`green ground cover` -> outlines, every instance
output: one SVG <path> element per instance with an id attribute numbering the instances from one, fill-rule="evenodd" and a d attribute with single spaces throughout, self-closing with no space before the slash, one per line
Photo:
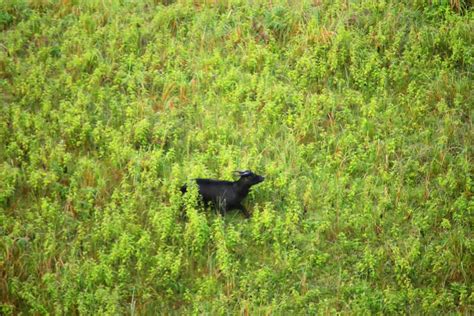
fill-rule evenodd
<path id="1" fill-rule="evenodd" d="M 243 1 L 65 1 L 32 1 L 0 0 L 0 293 L 0 314 L 241 314 L 245 315 L 356 314 L 469 314 L 474 312 L 473 115 L 474 15 L 468 1 Z M 253 190 L 245 204 L 253 216 L 247 221 L 238 211 L 222 217 L 200 207 L 194 194 L 182 198 L 178 187 L 193 177 L 231 179 L 235 169 L 251 169 L 267 178 Z"/>

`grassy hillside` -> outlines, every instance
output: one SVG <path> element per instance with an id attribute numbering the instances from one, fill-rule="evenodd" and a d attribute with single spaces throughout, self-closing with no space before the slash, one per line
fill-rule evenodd
<path id="1" fill-rule="evenodd" d="M 134 1 L 92 0 L 34 1 L 4 0 L 0 2 L 0 310 L 0 314 L 241 314 L 245 315 L 346 314 L 466 314 L 474 313 L 473 114 L 474 14 L 467 1 L 274 1 L 267 3 L 240 1 Z M 199 206 L 196 195 L 181 196 L 178 186 L 195 177 L 231 179 L 235 169 L 251 169 L 267 178 L 253 190 L 245 204 L 253 215 L 248 221 L 237 211 L 222 217 Z"/>

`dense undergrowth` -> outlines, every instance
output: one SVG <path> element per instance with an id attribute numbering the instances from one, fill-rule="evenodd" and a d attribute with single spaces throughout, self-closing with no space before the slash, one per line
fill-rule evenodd
<path id="1" fill-rule="evenodd" d="M 177 1 L 25 1 L 3 0 L 0 5 L 0 206 L 0 314 L 142 314 L 147 313 L 272 314 L 397 313 L 422 314 L 473 313 L 473 284 L 473 108 L 474 22 L 472 9 L 461 1 L 306 1 L 264 3 L 241 1 Z M 255 188 L 246 203 L 253 215 L 246 221 L 238 211 L 222 217 L 200 207 L 194 194 L 183 198 L 177 188 L 192 177 L 231 178 L 235 169 L 251 169 L 266 176 L 266 181 Z"/>

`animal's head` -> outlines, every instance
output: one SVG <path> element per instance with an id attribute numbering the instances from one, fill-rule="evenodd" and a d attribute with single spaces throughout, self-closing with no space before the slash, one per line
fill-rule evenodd
<path id="1" fill-rule="evenodd" d="M 264 181 L 265 178 L 262 176 L 256 174 L 249 170 L 244 170 L 246 171 L 235 171 L 236 175 L 240 176 L 239 182 L 243 183 L 249 186 L 252 186 L 261 182 Z"/>

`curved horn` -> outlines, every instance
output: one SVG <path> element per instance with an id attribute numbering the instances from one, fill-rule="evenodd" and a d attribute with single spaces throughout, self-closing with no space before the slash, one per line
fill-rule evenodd
<path id="1" fill-rule="evenodd" d="M 240 176 L 246 176 L 251 174 L 251 171 L 250 170 L 246 170 L 242 171 L 238 170 L 237 171 L 233 171 Z"/>

